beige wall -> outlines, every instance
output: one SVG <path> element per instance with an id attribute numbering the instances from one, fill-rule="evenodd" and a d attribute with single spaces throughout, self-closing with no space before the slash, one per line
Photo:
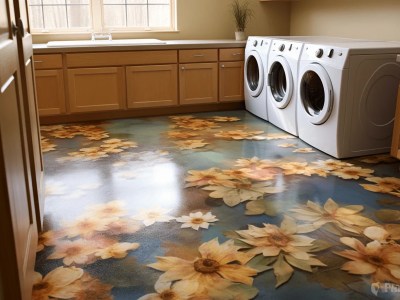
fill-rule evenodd
<path id="1" fill-rule="evenodd" d="M 290 35 L 325 35 L 384 40 L 400 40 L 400 0 L 300 0 L 300 2 L 292 2 Z"/>
<path id="2" fill-rule="evenodd" d="M 113 34 L 113 38 L 156 38 L 165 40 L 182 39 L 234 39 L 234 22 L 231 11 L 231 0 L 177 0 L 177 10 L 178 32 L 150 33 Z M 258 0 L 249 0 L 250 5 L 254 12 L 254 16 L 251 20 L 246 31 L 246 35 L 288 35 L 290 30 L 290 4 L 286 2 L 280 2 L 262 3 Z M 44 43 L 51 40 L 57 40 L 80 39 L 88 38 L 89 34 L 73 35 L 48 35 L 34 35 L 34 43 Z"/>

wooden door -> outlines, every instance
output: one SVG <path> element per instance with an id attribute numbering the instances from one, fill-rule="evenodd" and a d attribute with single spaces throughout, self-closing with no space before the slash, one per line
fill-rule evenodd
<path id="1" fill-rule="evenodd" d="M 62 68 L 57 70 L 36 70 L 35 73 L 36 87 L 38 103 L 38 109 L 40 116 L 57 115 L 61 114 L 65 112 L 65 102 L 64 79 L 63 72 Z"/>
<path id="2" fill-rule="evenodd" d="M 73 112 L 90 112 L 121 109 L 125 107 L 125 90 L 124 71 L 123 67 L 105 67 L 101 68 L 88 68 L 68 69 L 68 88 L 70 111 Z"/>
<path id="3" fill-rule="evenodd" d="M 33 62 L 32 36 L 30 32 L 27 3 L 25 0 L 14 0 L 16 20 L 16 23 L 19 28 L 19 32 L 18 36 L 19 58 L 21 77 L 27 83 L 21 85 L 24 105 L 24 116 L 26 129 L 28 157 L 32 174 L 32 190 L 35 206 L 38 229 L 42 229 L 44 209 L 44 200 L 43 173 L 44 169 L 41 150 L 41 145 L 39 119 L 37 107 L 37 101 L 35 89 L 34 67 Z"/>
<path id="4" fill-rule="evenodd" d="M 129 108 L 158 107 L 176 105 L 178 104 L 178 99 L 177 90 L 178 86 L 177 81 L 177 64 L 172 65 L 160 65 L 136 66 L 126 67 L 127 102 Z"/>
<path id="5" fill-rule="evenodd" d="M 210 103 L 214 103 L 218 101 L 218 63 L 194 63 L 192 64 L 180 64 L 180 80 L 179 78 L 180 86 L 180 104 L 191 104 Z"/>
<path id="6" fill-rule="evenodd" d="M 28 84 L 20 67 L 25 65 L 20 59 L 23 54 L 18 54 L 22 49 L 22 44 L 21 36 L 17 38 L 16 32 L 11 25 L 17 24 L 14 8 L 18 9 L 18 3 L 5 0 L 0 0 L 0 201 L 0 238 L 1 242 L 0 269 L 0 299 L 31 299 L 33 271 L 37 241 L 37 229 L 32 182 L 32 178 L 36 176 L 31 167 L 29 153 L 30 149 L 28 135 L 29 127 L 26 122 L 24 94 L 28 89 Z"/>
<path id="7" fill-rule="evenodd" d="M 243 88 L 244 80 L 243 76 L 244 68 L 244 64 L 241 60 L 237 62 L 226 62 L 220 63 L 219 78 L 219 99 L 221 102 L 238 101 L 244 101 L 244 86 Z"/>

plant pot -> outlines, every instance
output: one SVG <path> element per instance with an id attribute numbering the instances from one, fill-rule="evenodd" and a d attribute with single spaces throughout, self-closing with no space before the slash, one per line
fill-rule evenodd
<path id="1" fill-rule="evenodd" d="M 246 37 L 244 32 L 242 31 L 238 31 L 236 32 L 235 33 L 235 38 L 237 41 L 241 41 L 246 40 Z"/>

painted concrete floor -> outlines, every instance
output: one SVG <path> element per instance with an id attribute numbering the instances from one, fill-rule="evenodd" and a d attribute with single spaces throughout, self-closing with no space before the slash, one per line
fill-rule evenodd
<path id="1" fill-rule="evenodd" d="M 399 163 L 387 155 L 381 155 L 337 161 L 243 110 L 178 116 L 117 120 L 98 123 L 73 124 L 42 127 L 46 191 L 44 229 L 39 241 L 34 282 L 33 299 L 222 299 L 400 299 L 400 200 Z"/>

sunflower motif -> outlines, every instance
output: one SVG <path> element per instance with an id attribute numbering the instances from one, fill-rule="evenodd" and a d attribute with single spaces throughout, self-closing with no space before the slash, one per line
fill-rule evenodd
<path id="1" fill-rule="evenodd" d="M 220 169 L 214 168 L 209 168 L 211 169 L 201 170 L 190 170 L 188 171 L 189 175 L 185 179 L 186 183 L 187 181 L 186 187 L 191 187 L 195 186 L 199 187 L 211 184 L 219 184 L 217 185 L 223 184 L 227 185 L 231 184 L 231 177 L 227 175 L 222 173 Z"/>
<path id="2" fill-rule="evenodd" d="M 94 243 L 87 240 L 79 239 L 72 241 L 68 241 L 68 240 L 57 243 L 53 253 L 48 256 L 48 259 L 63 259 L 63 263 L 68 266 L 72 264 L 80 264 L 78 265 L 87 264 L 93 262 L 92 254 L 97 250 L 97 245 Z"/>
<path id="3" fill-rule="evenodd" d="M 386 193 L 394 195 L 398 197 L 400 197 L 400 178 L 392 177 L 367 177 L 369 178 L 364 178 L 368 181 L 375 183 L 376 184 L 359 184 L 365 189 L 373 192 L 382 193 Z"/>
<path id="4" fill-rule="evenodd" d="M 184 281 L 179 281 L 173 284 L 170 282 L 157 282 L 154 287 L 156 292 L 142 296 L 137 300 L 182 300 L 193 299 L 194 294 L 199 286 L 195 284 L 189 286 L 188 287 Z"/>
<path id="5" fill-rule="evenodd" d="M 374 221 L 358 214 L 365 208 L 360 205 L 352 205 L 341 207 L 332 199 L 330 197 L 326 202 L 323 207 L 311 201 L 307 201 L 307 205 L 291 209 L 290 210 L 293 214 L 294 218 L 300 221 L 311 223 L 315 229 L 317 229 L 328 223 L 332 224 L 343 230 L 359 234 L 363 231 L 363 228 L 376 225 Z"/>
<path id="6" fill-rule="evenodd" d="M 101 259 L 116 258 L 120 259 L 126 257 L 128 253 L 127 252 L 127 251 L 132 250 L 136 250 L 141 245 L 138 243 L 130 243 L 125 242 L 121 243 L 116 243 L 104 248 L 99 249 L 94 252 L 95 257 L 101 257 Z"/>
<path id="7" fill-rule="evenodd" d="M 204 140 L 200 139 L 202 140 L 189 140 L 173 142 L 177 145 L 180 150 L 188 150 L 192 149 L 201 148 L 209 144 L 210 143 L 205 143 Z"/>
<path id="8" fill-rule="evenodd" d="M 176 257 L 157 257 L 157 262 L 147 265 L 157 270 L 165 272 L 159 279 L 158 282 L 170 282 L 179 281 L 187 286 L 197 286 L 195 294 L 208 294 L 210 288 L 215 289 L 216 286 L 227 286 L 227 283 L 242 283 L 246 285 L 252 285 L 253 281 L 252 276 L 257 275 L 258 271 L 245 265 L 252 257 L 244 252 L 239 252 L 239 247 L 234 245 L 233 240 L 229 240 L 225 243 L 219 244 L 218 239 L 216 238 L 208 242 L 202 244 L 199 248 L 199 256 L 191 260 L 187 260 Z"/>
<path id="9" fill-rule="evenodd" d="M 42 135 L 41 138 L 41 149 L 43 153 L 56 150 L 56 145 L 50 142 L 49 139 L 45 138 Z"/>
<path id="10" fill-rule="evenodd" d="M 182 223 L 181 228 L 192 228 L 196 230 L 200 228 L 208 229 L 210 223 L 218 221 L 218 219 L 210 212 L 206 212 L 208 213 L 204 214 L 201 212 L 194 212 L 196 213 L 191 213 L 187 216 L 178 217 L 175 221 Z"/>
<path id="11" fill-rule="evenodd" d="M 298 153 L 311 153 L 316 152 L 311 148 L 299 148 L 294 150 L 291 152 Z"/>
<path id="12" fill-rule="evenodd" d="M 256 137 L 256 140 L 258 135 L 263 133 L 263 131 L 250 131 L 236 130 L 233 130 L 229 131 L 221 131 L 213 135 L 216 137 L 227 139 L 240 140 L 246 139 L 250 139 L 254 137 Z"/>
<path id="13" fill-rule="evenodd" d="M 312 164 L 328 171 L 331 171 L 339 169 L 346 167 L 352 167 L 353 165 L 353 164 L 338 160 L 330 159 L 326 160 L 319 160 L 312 162 Z"/>
<path id="14" fill-rule="evenodd" d="M 74 286 L 74 282 L 81 278 L 84 273 L 82 269 L 74 267 L 63 267 L 61 266 L 51 271 L 43 277 L 41 274 L 36 272 L 34 274 L 33 281 L 32 300 L 43 300 L 51 298 L 68 299 L 74 298 L 76 294 L 76 287 Z"/>
<path id="15" fill-rule="evenodd" d="M 186 139 L 198 136 L 199 134 L 191 132 L 181 131 L 168 131 L 167 133 L 169 138 L 182 139 Z"/>
<path id="16" fill-rule="evenodd" d="M 354 250 L 347 250 L 336 252 L 336 254 L 351 260 L 352 261 L 347 262 L 342 266 L 342 270 L 349 272 L 350 274 L 363 275 L 371 275 L 371 282 L 389 282 L 397 284 L 400 284 L 400 245 L 386 244 L 382 244 L 376 240 L 365 245 L 355 238 L 343 237 L 339 240 L 347 246 Z"/>
<path id="17" fill-rule="evenodd" d="M 166 214 L 171 210 L 157 207 L 150 209 L 142 210 L 136 215 L 132 217 L 135 221 L 136 220 L 142 221 L 145 226 L 149 226 L 152 225 L 157 222 L 168 222 L 176 218 L 168 215 Z"/>
<path id="18" fill-rule="evenodd" d="M 292 266 L 312 273 L 312 266 L 327 266 L 308 252 L 315 240 L 309 237 L 303 235 L 299 235 L 297 224 L 292 218 L 285 216 L 283 221 L 280 227 L 272 224 L 263 224 L 262 228 L 251 225 L 249 225 L 247 230 L 235 231 L 241 236 L 240 240 L 251 246 L 247 253 L 253 255 L 257 255 L 261 254 L 266 257 L 277 257 L 272 267 L 277 278 L 277 282 L 276 287 L 289 280 L 294 271 Z"/>
<path id="19" fill-rule="evenodd" d="M 240 118 L 234 117 L 229 117 L 219 116 L 215 116 L 211 119 L 214 121 L 219 122 L 233 122 L 240 121 Z"/>
<path id="20" fill-rule="evenodd" d="M 343 168 L 332 171 L 331 174 L 339 177 L 345 179 L 353 179 L 357 180 L 361 177 L 370 177 L 374 170 L 370 169 L 367 169 L 359 167 L 351 166 L 353 167 L 343 167 Z"/>

